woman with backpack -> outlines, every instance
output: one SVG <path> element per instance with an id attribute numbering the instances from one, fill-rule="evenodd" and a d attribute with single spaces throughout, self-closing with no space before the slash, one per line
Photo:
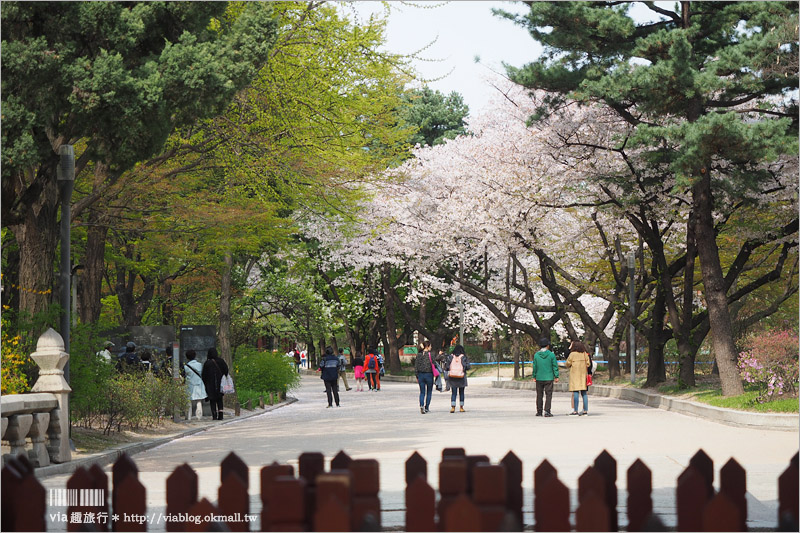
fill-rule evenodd
<path id="1" fill-rule="evenodd" d="M 454 413 L 456 405 L 456 397 L 458 394 L 460 406 L 460 412 L 465 412 L 464 406 L 465 398 L 465 388 L 467 385 L 467 379 L 466 372 L 472 367 L 462 345 L 456 345 L 446 361 L 444 371 L 449 377 L 449 382 L 451 389 L 451 408 L 450 413 Z"/>
<path id="2" fill-rule="evenodd" d="M 364 372 L 366 376 L 368 385 L 370 391 L 375 391 L 379 390 L 378 371 L 379 373 L 380 367 L 379 361 L 375 353 L 375 348 L 370 348 L 364 360 Z"/>

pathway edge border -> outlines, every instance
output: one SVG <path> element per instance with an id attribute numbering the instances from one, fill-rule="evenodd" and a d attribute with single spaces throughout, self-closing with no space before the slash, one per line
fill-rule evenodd
<path id="1" fill-rule="evenodd" d="M 71 474 L 80 467 L 90 468 L 94 463 L 102 467 L 114 462 L 124 454 L 131 456 L 157 447 L 178 439 L 199 433 L 227 424 L 262 415 L 273 410 L 295 403 L 297 399 L 293 397 L 288 397 L 279 404 L 268 406 L 264 409 L 249 413 L 245 416 L 223 420 L 223 424 L 210 424 L 205 426 L 189 429 L 173 435 L 146 441 L 124 444 L 96 454 L 64 463 L 34 468 L 34 475 L 38 478 L 44 478 L 64 474 Z"/>
<path id="2" fill-rule="evenodd" d="M 800 427 L 800 416 L 791 414 L 765 413 L 756 413 L 723 408 L 675 398 L 631 388 L 602 385 L 591 385 L 590 390 L 590 395 L 603 396 L 639 403 L 649 407 L 657 408 L 689 416 L 695 416 L 731 426 L 786 431 L 797 431 Z M 525 390 L 535 390 L 535 384 L 531 382 L 507 381 L 492 381 L 492 387 L 497 388 Z M 561 392 L 568 392 L 567 383 L 555 384 L 554 389 Z"/>

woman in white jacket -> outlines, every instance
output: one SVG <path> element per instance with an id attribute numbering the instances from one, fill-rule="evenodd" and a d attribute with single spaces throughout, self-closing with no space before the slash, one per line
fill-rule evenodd
<path id="1" fill-rule="evenodd" d="M 194 412 L 197 419 L 202 419 L 203 409 L 203 401 L 207 396 L 206 390 L 202 378 L 202 364 L 196 361 L 196 351 L 191 349 L 186 352 L 187 362 L 184 369 L 190 402 L 189 414 L 187 418 L 190 421 Z"/>

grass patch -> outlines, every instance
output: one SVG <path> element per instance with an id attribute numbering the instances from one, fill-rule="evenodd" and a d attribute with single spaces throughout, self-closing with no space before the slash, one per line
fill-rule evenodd
<path id="1" fill-rule="evenodd" d="M 693 395 L 693 399 L 714 406 L 731 409 L 761 412 L 788 413 L 798 413 L 800 405 L 797 398 L 785 398 L 763 403 L 757 403 L 758 391 L 747 391 L 743 394 L 738 396 L 728 397 L 722 396 L 721 391 L 715 389 L 713 390 L 699 391 Z"/>
<path id="2" fill-rule="evenodd" d="M 102 430 L 73 427 L 71 437 L 77 452 L 87 454 L 97 453 L 119 445 L 136 441 L 124 432 L 112 432 L 108 435 L 104 435 Z"/>
<path id="3" fill-rule="evenodd" d="M 719 383 L 699 382 L 695 388 L 681 388 L 676 384 L 662 385 L 656 390 L 661 394 L 680 397 L 718 407 L 739 410 L 757 412 L 790 413 L 800 413 L 800 401 L 796 397 L 783 398 L 763 403 L 757 401 L 759 391 L 754 386 L 745 386 L 745 394 L 729 397 L 723 397 Z"/>

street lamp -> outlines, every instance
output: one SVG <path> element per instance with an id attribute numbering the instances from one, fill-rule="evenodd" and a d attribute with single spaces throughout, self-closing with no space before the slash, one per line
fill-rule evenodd
<path id="1" fill-rule="evenodd" d="M 59 147 L 59 164 L 57 168 L 57 177 L 60 187 L 61 212 L 60 233 L 61 252 L 60 257 L 60 302 L 62 309 L 60 325 L 61 333 L 64 343 L 64 351 L 70 353 L 70 321 L 71 299 L 71 277 L 72 273 L 71 264 L 70 241 L 71 197 L 74 185 L 75 171 L 75 162 L 74 149 L 72 145 L 64 144 Z M 68 384 L 70 380 L 69 362 L 64 367 L 64 377 Z"/>
<path id="2" fill-rule="evenodd" d="M 628 256 L 628 267 L 630 276 L 629 280 L 629 295 L 630 317 L 628 350 L 630 359 L 631 379 L 631 383 L 634 385 L 636 372 L 635 368 L 636 362 L 635 326 L 634 323 L 636 302 L 635 291 L 635 255 L 631 251 Z"/>

